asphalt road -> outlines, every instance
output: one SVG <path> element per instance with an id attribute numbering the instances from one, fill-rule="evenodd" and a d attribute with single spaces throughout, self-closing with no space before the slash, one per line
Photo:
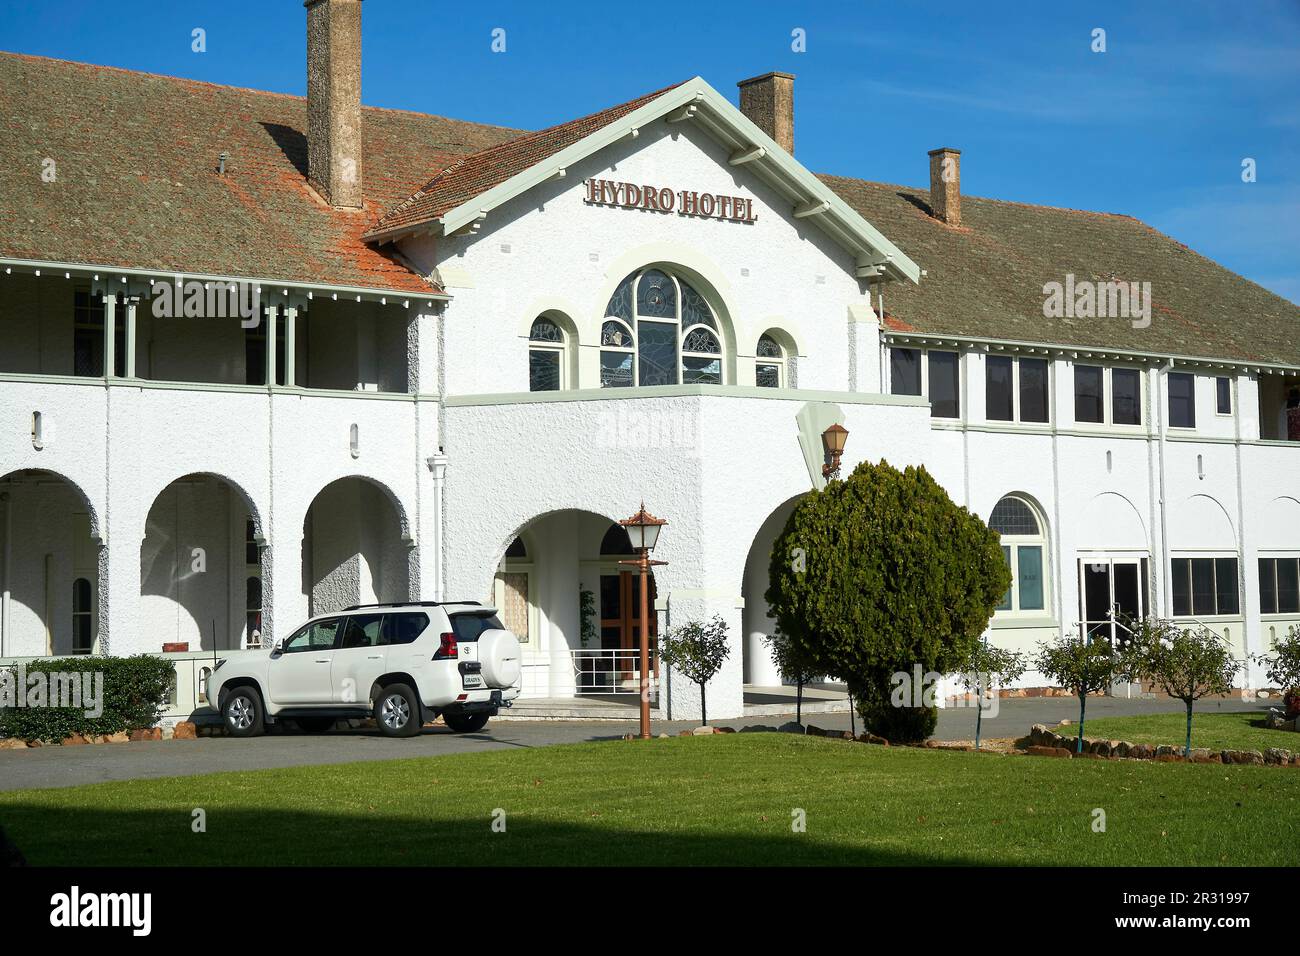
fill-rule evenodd
<path id="1" fill-rule="evenodd" d="M 320 734 L 285 733 L 242 740 L 221 737 L 123 744 L 0 750 L 0 791 L 71 786 L 101 782 L 310 765 L 322 765 L 532 747 L 587 741 L 618 739 L 636 729 L 635 721 L 494 721 L 480 734 L 457 735 L 441 727 L 429 728 L 416 738 L 393 740 L 368 730 L 338 730 Z M 1022 736 L 1035 723 L 1055 724 L 1063 719 L 1077 720 L 1077 700 L 1068 698 L 1003 699 L 996 717 L 985 714 L 982 731 L 986 737 Z M 1088 705 L 1088 717 L 1182 711 L 1178 701 L 1091 698 Z M 942 709 L 935 737 L 942 739 L 971 739 L 975 731 L 974 709 Z M 1201 702 L 1197 712 L 1266 710 L 1269 702 L 1248 703 L 1234 699 Z M 804 723 L 828 729 L 849 729 L 849 715 L 806 714 Z M 717 722 L 737 729 L 749 725 L 777 726 L 789 717 L 761 717 Z M 652 732 L 674 734 L 693 725 L 691 721 L 656 722 Z"/>

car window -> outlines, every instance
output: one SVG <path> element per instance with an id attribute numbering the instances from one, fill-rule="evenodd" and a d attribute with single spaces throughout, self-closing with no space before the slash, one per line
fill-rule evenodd
<path id="1" fill-rule="evenodd" d="M 384 614 L 380 643 L 388 645 L 409 644 L 414 642 L 429 625 L 428 615 L 419 611 Z"/>
<path id="2" fill-rule="evenodd" d="M 330 619 L 309 624 L 290 637 L 283 647 L 283 653 L 293 653 L 328 650 L 334 647 L 340 622 L 339 619 Z"/>
<path id="3" fill-rule="evenodd" d="M 483 631 L 495 629 L 502 629 L 502 625 L 497 617 L 489 612 L 466 612 L 453 615 L 451 619 L 452 627 L 458 641 L 465 642 L 477 641 Z"/>
<path id="4" fill-rule="evenodd" d="M 364 615 L 354 615 L 347 617 L 340 646 L 343 649 L 356 648 L 366 648 L 376 646 L 379 642 L 383 615 L 377 614 L 366 614 Z"/>

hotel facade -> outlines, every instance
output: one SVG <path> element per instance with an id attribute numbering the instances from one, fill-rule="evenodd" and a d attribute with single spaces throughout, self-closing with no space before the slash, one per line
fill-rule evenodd
<path id="1" fill-rule="evenodd" d="M 318 0 L 307 5 L 308 95 L 306 99 L 7 53 L 0 60 L 0 659 L 166 651 L 191 678 L 216 654 L 287 636 L 310 616 L 373 601 L 471 599 L 494 603 L 524 644 L 524 696 L 555 698 L 630 688 L 640 597 L 618 521 L 644 506 L 668 521 L 654 555 L 654 631 L 716 614 L 728 622 L 733 653 L 708 689 L 710 717 L 740 716 L 745 686 L 780 684 L 763 639 L 772 626 L 763 597 L 772 544 L 797 499 L 823 484 L 823 432 L 835 423 L 848 429 L 843 469 L 868 459 L 926 466 L 953 498 L 998 529 L 1015 582 L 990 624 L 991 641 L 1021 650 L 1059 634 L 1112 630 L 1114 613 L 1153 614 L 1215 629 L 1240 653 L 1262 651 L 1300 622 L 1300 309 L 1132 218 L 962 196 L 958 149 L 916 157 L 923 189 L 811 173 L 794 156 L 793 76 L 776 72 L 741 82 L 738 107 L 699 77 L 537 133 L 360 105 L 360 0 Z M 660 709 L 677 718 L 698 714 L 698 691 L 657 665 Z"/>

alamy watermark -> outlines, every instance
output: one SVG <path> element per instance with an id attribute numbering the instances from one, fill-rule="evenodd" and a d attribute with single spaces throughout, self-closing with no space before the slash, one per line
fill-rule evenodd
<path id="1" fill-rule="evenodd" d="M 25 665 L 19 664 L 14 669 L 0 669 L 0 709 L 45 708 L 82 710 L 85 717 L 92 719 L 102 717 L 104 697 L 104 675 L 102 671 L 63 671 L 27 673 Z"/>
<path id="2" fill-rule="evenodd" d="M 172 281 L 156 280 L 152 283 L 151 308 L 155 318 L 238 318 L 243 328 L 256 328 L 260 322 L 260 291 L 256 282 L 232 280 L 184 280 L 178 276 Z"/>
<path id="3" fill-rule="evenodd" d="M 897 708 L 932 708 L 937 706 L 937 696 L 943 675 L 933 671 L 923 671 L 921 664 L 914 664 L 912 672 L 899 671 L 890 676 L 890 705 Z M 975 695 L 959 695 L 951 700 L 954 707 L 977 707 L 984 713 L 996 718 L 1000 707 L 1000 696 L 993 687 L 992 675 L 979 672 L 959 673 L 959 680 L 963 680 L 967 686 L 983 688 L 985 692 Z"/>
<path id="4" fill-rule="evenodd" d="M 1118 318 L 1129 319 L 1134 329 L 1145 329 L 1151 325 L 1152 296 L 1150 282 L 1123 282 L 1113 279 L 1102 281 L 1076 280 L 1074 274 L 1068 273 L 1064 282 L 1049 281 L 1043 285 L 1043 317 L 1048 318 Z"/>

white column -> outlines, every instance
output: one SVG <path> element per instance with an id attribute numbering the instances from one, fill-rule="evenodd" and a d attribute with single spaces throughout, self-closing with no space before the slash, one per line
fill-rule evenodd
<path id="1" fill-rule="evenodd" d="M 125 301 L 125 320 L 126 324 L 125 347 L 126 352 L 124 372 L 126 378 L 131 379 L 136 377 L 137 312 L 139 296 L 130 296 Z"/>
<path id="2" fill-rule="evenodd" d="M 269 304 L 266 308 L 266 357 L 265 361 L 266 373 L 266 385 L 270 387 L 276 385 L 277 375 L 276 350 L 277 332 L 277 306 Z"/>
<path id="3" fill-rule="evenodd" d="M 290 387 L 296 387 L 296 321 L 298 310 L 297 305 L 290 305 L 285 308 L 284 316 L 285 330 L 285 386 Z"/>
<path id="4" fill-rule="evenodd" d="M 104 361 L 103 373 L 106 378 L 114 377 L 115 363 L 115 310 L 117 296 L 113 293 L 107 293 L 103 295 L 104 311 L 104 345 L 103 349 Z"/>

